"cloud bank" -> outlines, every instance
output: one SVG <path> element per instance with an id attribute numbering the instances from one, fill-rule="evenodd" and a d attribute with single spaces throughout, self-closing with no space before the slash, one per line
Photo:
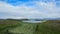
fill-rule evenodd
<path id="1" fill-rule="evenodd" d="M 37 2 L 32 2 L 24 3 L 20 5 L 16 6 L 14 6 L 8 3 L 4 2 L 0 2 L 0 18 L 18 18 L 16 19 L 21 18 L 37 18 L 41 19 L 46 18 L 60 18 L 60 7 L 57 7 L 55 2 L 47 2 L 35 1 Z"/>

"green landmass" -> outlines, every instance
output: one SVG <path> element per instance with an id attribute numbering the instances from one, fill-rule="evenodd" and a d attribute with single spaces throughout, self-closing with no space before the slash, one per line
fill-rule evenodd
<path id="1" fill-rule="evenodd" d="M 6 20 L 0 20 L 0 34 L 60 34 L 60 20 L 47 20 L 46 22 L 38 23 L 30 23 L 24 22 L 21 20 L 13 20 L 10 19 Z"/>

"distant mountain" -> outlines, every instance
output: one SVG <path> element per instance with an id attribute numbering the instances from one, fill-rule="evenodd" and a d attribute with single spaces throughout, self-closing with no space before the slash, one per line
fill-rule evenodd
<path id="1" fill-rule="evenodd" d="M 60 18 L 46 18 L 43 20 L 60 20 Z"/>
<path id="2" fill-rule="evenodd" d="M 18 20 L 29 21 L 38 21 L 49 20 L 60 20 L 60 18 L 50 18 L 38 19 L 27 19 L 23 18 L 25 19 L 0 19 L 1 20 Z"/>

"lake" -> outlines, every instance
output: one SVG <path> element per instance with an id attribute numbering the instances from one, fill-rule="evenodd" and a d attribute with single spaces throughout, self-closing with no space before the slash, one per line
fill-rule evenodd
<path id="1" fill-rule="evenodd" d="M 28 21 L 23 21 L 23 22 L 34 23 L 41 23 L 46 21 L 38 21 L 30 20 Z"/>

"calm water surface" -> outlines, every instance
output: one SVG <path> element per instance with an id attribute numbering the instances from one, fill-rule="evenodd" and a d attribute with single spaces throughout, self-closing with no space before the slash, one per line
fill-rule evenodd
<path id="1" fill-rule="evenodd" d="M 42 23 L 44 21 L 23 21 L 23 22 L 34 23 Z"/>

